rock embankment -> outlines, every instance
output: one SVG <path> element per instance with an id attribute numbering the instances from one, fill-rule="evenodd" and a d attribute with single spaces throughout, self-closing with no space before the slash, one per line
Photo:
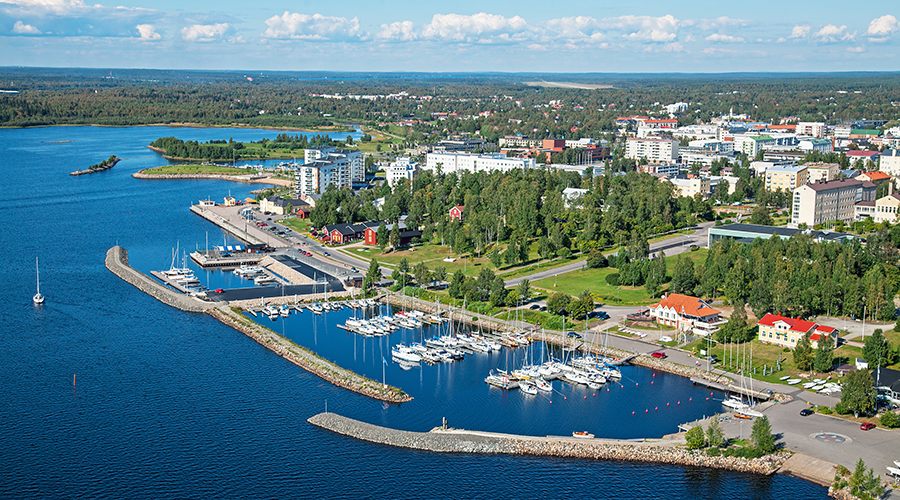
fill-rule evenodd
<path id="1" fill-rule="evenodd" d="M 711 457 L 700 451 L 687 450 L 680 442 L 632 442 L 594 439 L 586 440 L 563 437 L 535 437 L 455 430 L 436 429 L 427 433 L 404 431 L 372 425 L 331 413 L 322 413 L 307 419 L 311 424 L 340 434 L 375 443 L 424 451 L 547 456 L 603 460 L 614 460 L 658 463 L 721 469 L 767 475 L 774 473 L 789 454 L 783 452 L 756 459 L 723 456 Z"/>
<path id="2" fill-rule="evenodd" d="M 258 183 L 282 186 L 292 186 L 292 181 L 285 179 L 278 179 L 263 175 L 255 175 L 251 174 L 243 175 L 211 174 L 148 174 L 142 171 L 131 174 L 131 176 L 138 179 L 159 180 L 194 179 L 201 179 L 224 180 L 245 183 Z"/>
<path id="3" fill-rule="evenodd" d="M 68 175 L 75 176 L 84 175 L 107 170 L 115 166 L 121 159 L 117 157 L 113 156 L 106 164 L 101 164 L 97 166 L 93 166 L 89 168 L 84 170 L 80 170 L 72 172 Z"/>
<path id="4" fill-rule="evenodd" d="M 129 265 L 127 250 L 120 246 L 114 246 L 107 251 L 105 262 L 106 268 L 127 282 L 164 303 L 183 311 L 194 312 L 203 312 L 214 307 L 214 304 L 196 299 L 171 290 L 151 277 L 134 269 Z"/>
<path id="5" fill-rule="evenodd" d="M 245 317 L 238 312 L 226 306 L 221 306 L 207 311 L 215 318 L 252 338 L 260 344 L 298 366 L 335 385 L 375 399 L 391 403 L 402 403 L 414 399 L 399 388 L 385 385 L 354 373 L 324 359 L 319 356 Z"/>

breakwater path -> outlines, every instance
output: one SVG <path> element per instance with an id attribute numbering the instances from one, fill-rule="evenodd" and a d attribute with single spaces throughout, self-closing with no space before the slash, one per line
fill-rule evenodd
<path id="1" fill-rule="evenodd" d="M 686 450 L 681 439 L 662 440 L 626 441 L 564 437 L 537 437 L 448 429 L 440 427 L 428 432 L 412 432 L 382 427 L 362 422 L 333 413 L 320 413 L 308 419 L 309 424 L 343 435 L 370 442 L 391 446 L 434 452 L 526 455 L 658 463 L 712 468 L 767 475 L 775 473 L 790 454 L 782 452 L 755 459 L 722 456 L 712 457 L 701 451 Z"/>
<path id="2" fill-rule="evenodd" d="M 149 276 L 136 270 L 129 265 L 127 250 L 120 246 L 114 246 L 107 251 L 105 262 L 106 268 L 135 287 L 168 305 L 187 312 L 204 312 L 215 307 L 212 303 L 202 301 L 192 297 L 173 291 Z"/>
<path id="3" fill-rule="evenodd" d="M 401 403 L 414 399 L 399 388 L 393 387 L 359 375 L 322 358 L 313 352 L 262 326 L 227 306 L 221 306 L 207 311 L 215 318 L 252 338 L 260 344 L 298 366 L 333 384 L 372 398 L 391 403 Z"/>

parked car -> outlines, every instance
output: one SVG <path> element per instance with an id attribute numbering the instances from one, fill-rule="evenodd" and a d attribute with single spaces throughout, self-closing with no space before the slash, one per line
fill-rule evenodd
<path id="1" fill-rule="evenodd" d="M 225 289 L 219 288 L 214 291 L 217 293 L 223 293 Z"/>
<path id="2" fill-rule="evenodd" d="M 547 307 L 546 306 L 542 306 L 538 309 L 543 312 L 547 310 Z"/>
<path id="3" fill-rule="evenodd" d="M 699 246 L 695 244 L 690 245 L 690 251 L 695 251 L 699 250 Z"/>
<path id="4" fill-rule="evenodd" d="M 869 422 L 865 422 L 867 423 L 862 423 L 860 426 L 861 430 L 867 431 L 872 429 L 876 427 L 874 423 Z"/>
<path id="5" fill-rule="evenodd" d="M 667 355 L 662 351 L 655 351 L 651 353 L 651 355 L 652 357 L 662 359 L 667 357 Z"/>
<path id="6" fill-rule="evenodd" d="M 602 320 L 606 320 L 610 318 L 609 314 L 603 311 L 598 311 L 597 313 L 597 317 Z"/>
<path id="7" fill-rule="evenodd" d="M 330 256 L 329 252 L 325 251 L 324 253 L 323 251 L 323 255 L 327 257 Z"/>
<path id="8" fill-rule="evenodd" d="M 573 331 L 569 331 L 567 334 L 568 337 L 576 338 L 581 339 L 582 337 L 581 335 Z"/>
<path id="9" fill-rule="evenodd" d="M 528 308 L 531 310 L 536 310 L 540 308 L 541 306 L 538 304 L 533 304 Z"/>
<path id="10" fill-rule="evenodd" d="M 814 413 L 814 411 L 808 408 L 804 408 L 798 413 L 802 416 L 808 416 Z"/>

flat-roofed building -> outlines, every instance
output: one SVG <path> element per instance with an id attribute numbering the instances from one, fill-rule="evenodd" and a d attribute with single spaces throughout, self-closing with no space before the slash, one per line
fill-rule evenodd
<path id="1" fill-rule="evenodd" d="M 679 141 L 671 138 L 649 138 L 628 138 L 626 142 L 626 157 L 637 160 L 646 158 L 649 162 L 664 163 L 672 163 L 678 160 Z"/>
<path id="2" fill-rule="evenodd" d="M 830 181 L 836 179 L 840 171 L 840 165 L 836 163 L 813 162 L 804 164 L 807 169 L 808 173 L 807 183 L 814 183 L 821 180 L 826 181 Z"/>
<path id="3" fill-rule="evenodd" d="M 710 228 L 708 238 L 708 246 L 723 238 L 730 238 L 739 243 L 749 244 L 758 238 L 769 239 L 774 236 L 783 239 L 788 239 L 800 233 L 807 234 L 818 242 L 841 242 L 848 239 L 855 239 L 852 234 L 829 231 L 819 231 L 810 229 L 804 230 L 782 226 L 772 226 L 736 223 Z"/>
<path id="4" fill-rule="evenodd" d="M 673 177 L 668 179 L 675 187 L 677 196 L 692 198 L 699 194 L 703 200 L 709 199 L 711 192 L 711 183 L 710 178 L 692 175 L 682 176 Z"/>
<path id="5" fill-rule="evenodd" d="M 801 136 L 810 136 L 816 138 L 824 138 L 826 134 L 827 130 L 826 124 L 823 122 L 798 122 L 796 129 L 796 133 Z"/>
<path id="6" fill-rule="evenodd" d="M 894 177 L 900 177 L 900 150 L 896 149 L 890 149 L 882 152 L 879 159 L 879 170 L 880 170 Z"/>
<path id="7" fill-rule="evenodd" d="M 439 167 L 444 174 L 462 171 L 474 172 L 485 171 L 508 171 L 518 169 L 535 168 L 537 162 L 532 158 L 511 158 L 502 153 L 482 154 L 446 153 L 428 153 L 426 157 L 426 169 L 433 170 Z"/>
<path id="8" fill-rule="evenodd" d="M 779 189 L 786 192 L 789 192 L 802 185 L 807 184 L 808 180 L 808 173 L 806 165 L 792 166 L 775 166 L 766 169 L 765 176 L 765 187 L 770 193 Z"/>

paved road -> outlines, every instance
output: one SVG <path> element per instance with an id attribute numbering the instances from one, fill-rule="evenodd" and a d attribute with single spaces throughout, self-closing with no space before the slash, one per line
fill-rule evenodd
<path id="1" fill-rule="evenodd" d="M 656 242 L 650 245 L 651 255 L 662 250 L 669 256 L 675 255 L 689 250 L 691 244 L 695 244 L 702 247 L 707 245 L 709 229 L 715 223 L 707 222 L 698 225 L 694 234 L 687 235 Z M 578 262 L 552 269 L 537 272 L 527 276 L 506 280 L 506 286 L 511 287 L 516 285 L 524 279 L 527 279 L 532 282 L 542 279 L 581 269 L 586 266 L 586 262 Z"/>

